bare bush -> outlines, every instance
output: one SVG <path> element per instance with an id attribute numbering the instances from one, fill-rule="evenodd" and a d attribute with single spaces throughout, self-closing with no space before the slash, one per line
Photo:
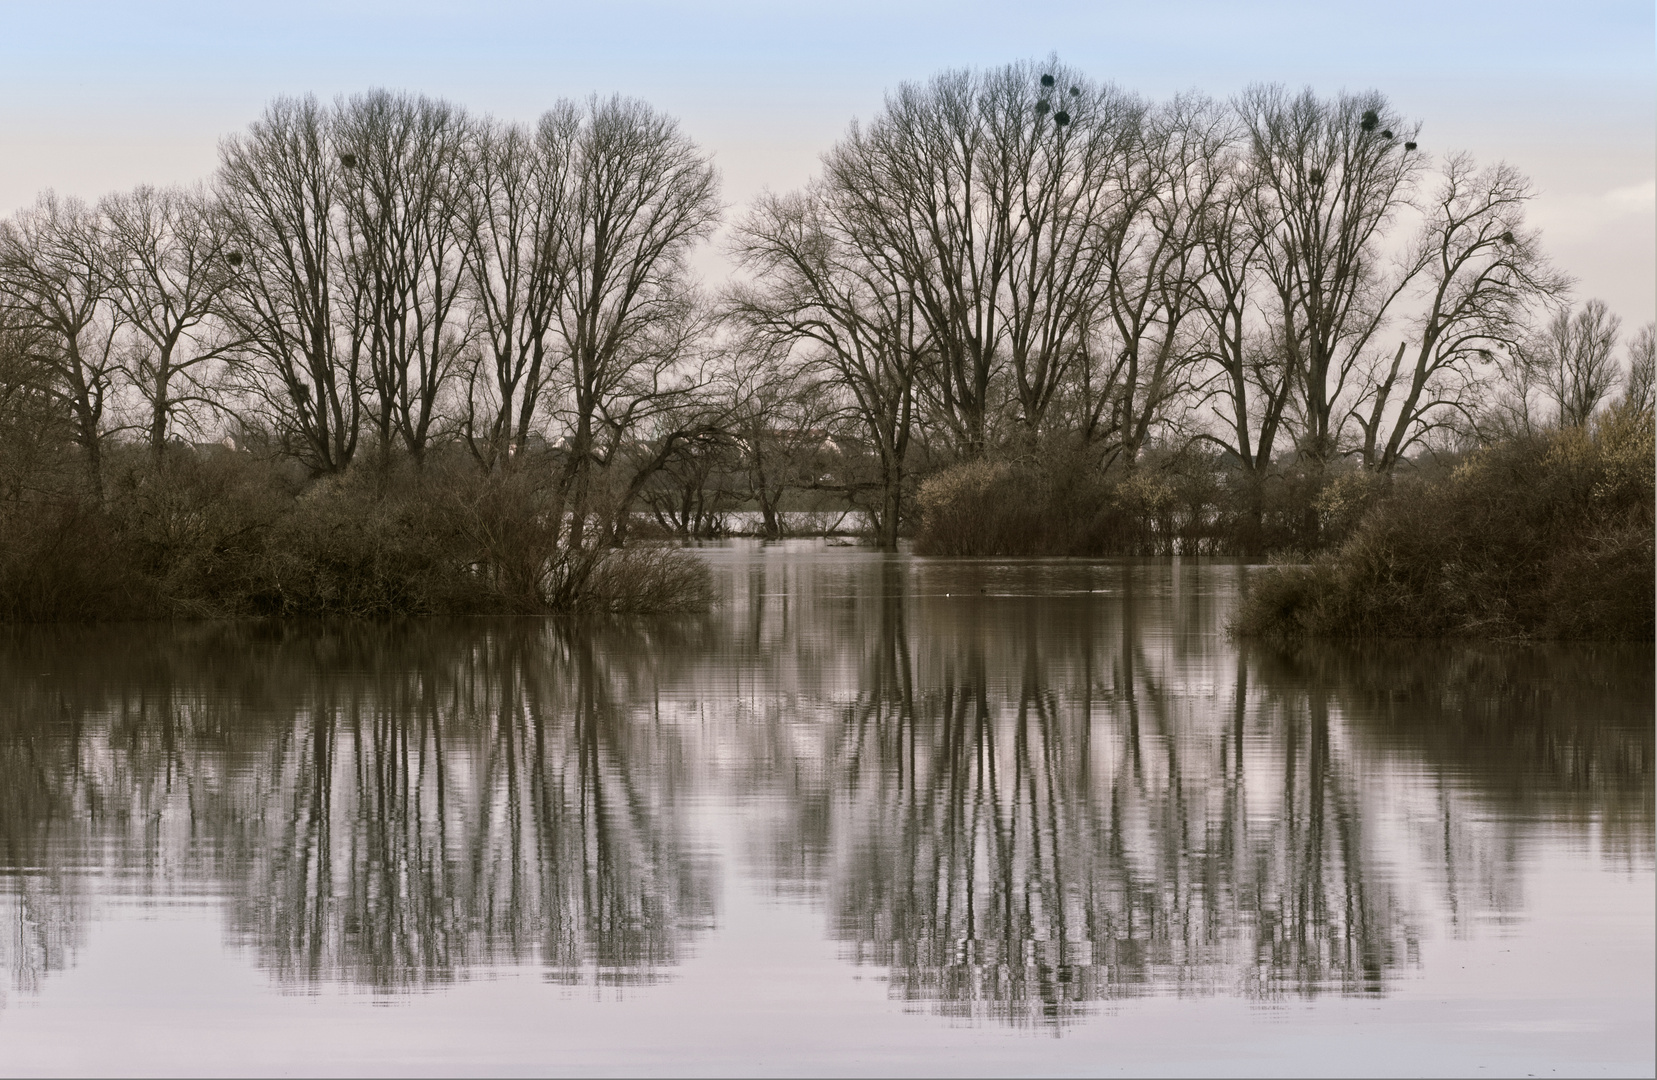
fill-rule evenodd
<path id="1" fill-rule="evenodd" d="M 579 611 L 613 614 L 688 614 L 707 611 L 714 599 L 710 573 L 706 564 L 686 550 L 668 546 L 640 545 L 632 548 L 607 549 L 596 561 L 581 599 Z"/>

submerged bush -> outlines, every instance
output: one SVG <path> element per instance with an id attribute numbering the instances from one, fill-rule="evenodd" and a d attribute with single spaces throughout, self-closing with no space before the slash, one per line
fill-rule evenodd
<path id="1" fill-rule="evenodd" d="M 980 459 L 957 464 L 933 474 L 919 488 L 921 521 L 915 537 L 915 552 L 927 555 L 1016 556 L 1081 556 L 1222 553 L 1254 544 L 1260 528 L 1244 529 L 1239 486 L 1230 485 L 1213 454 L 1152 449 L 1132 467 L 1103 467 L 1092 455 L 1056 446 L 1014 461 Z"/>
<path id="2" fill-rule="evenodd" d="M 713 601 L 712 576 L 706 564 L 684 549 L 659 545 L 645 545 L 636 547 L 610 549 L 599 554 L 591 571 L 577 607 L 578 612 L 602 612 L 614 614 L 689 614 L 708 610 Z"/>
<path id="3" fill-rule="evenodd" d="M 329 482 L 309 490 L 271 529 L 269 549 L 256 566 L 249 597 L 255 613 L 273 615 L 343 615 L 355 617 L 473 613 L 486 598 L 464 572 L 465 557 L 446 528 L 441 508 L 420 497 L 421 491 L 399 492 L 375 499 L 358 484 Z"/>
<path id="4" fill-rule="evenodd" d="M 1369 510 L 1347 543 L 1306 566 L 1278 567 L 1256 576 L 1232 626 L 1239 635 L 1253 637 L 1435 637 L 1651 639 L 1654 616 L 1653 474 L 1654 443 L 1651 413 L 1625 407 L 1607 414 L 1592 431 L 1575 427 L 1487 446 L 1442 480 L 1404 484 Z"/>
<path id="5" fill-rule="evenodd" d="M 1020 511 L 1020 489 L 1008 464 L 976 459 L 949 467 L 928 478 L 921 486 L 917 497 L 922 515 L 920 528 L 915 540 L 915 551 L 921 555 L 1010 555 L 1009 545 L 1023 542 L 1022 535 L 1027 526 Z"/>

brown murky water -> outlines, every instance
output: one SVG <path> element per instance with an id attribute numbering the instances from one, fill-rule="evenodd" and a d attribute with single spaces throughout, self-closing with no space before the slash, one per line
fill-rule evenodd
<path id="1" fill-rule="evenodd" d="M 0 1073 L 240 1073 L 1652 1074 L 1654 1027 L 1653 655 L 1649 646 L 1324 645 L 1289 655 L 1228 641 L 1223 623 L 1248 571 L 1209 561 L 940 562 L 804 543 L 706 548 L 725 600 L 709 618 L 563 629 L 537 622 L 26 629 L 0 644 Z"/>

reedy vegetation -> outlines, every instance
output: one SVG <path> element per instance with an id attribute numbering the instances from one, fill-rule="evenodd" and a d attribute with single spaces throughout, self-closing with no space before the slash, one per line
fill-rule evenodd
<path id="1" fill-rule="evenodd" d="M 760 197 L 723 241 L 738 270 L 717 296 L 702 292 L 687 261 L 721 221 L 716 171 L 671 119 L 636 100 L 562 101 L 531 125 L 474 117 L 446 102 L 383 90 L 343 100 L 281 99 L 221 147 L 220 172 L 206 187 L 113 195 L 95 207 L 49 194 L 0 226 L 5 604 L 11 618 L 104 612 L 360 612 L 651 606 L 616 555 L 635 517 L 683 535 L 718 531 L 730 509 L 755 507 L 769 536 L 801 505 L 860 507 L 883 548 L 914 532 L 918 550 L 1015 553 L 1317 550 L 1343 539 L 1400 469 L 1516 433 L 1588 423 L 1619 382 L 1616 319 L 1594 302 L 1572 315 L 1567 286 L 1523 221 L 1530 185 L 1513 168 L 1420 150 L 1418 129 L 1375 92 L 1326 98 L 1265 86 L 1225 103 L 1191 95 L 1154 103 L 1051 62 L 949 73 L 904 86 L 825 154 L 821 174 L 801 192 Z M 98 572 L 50 578 L 70 535 L 99 539 Z M 1650 400 L 1650 327 L 1633 344 L 1629 394 Z M 630 564 L 661 587 L 687 564 L 639 555 Z M 668 606 L 699 603 L 694 585 Z M 224 435 L 237 450 L 203 451 Z"/>

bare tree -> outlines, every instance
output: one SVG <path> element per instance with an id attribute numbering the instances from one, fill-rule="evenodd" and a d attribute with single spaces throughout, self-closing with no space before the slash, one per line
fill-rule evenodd
<path id="1" fill-rule="evenodd" d="M 751 281 L 730 290 L 726 312 L 748 333 L 746 349 L 753 354 L 782 353 L 808 377 L 819 378 L 834 389 L 876 453 L 880 468 L 880 507 L 876 515 L 876 530 L 884 550 L 896 549 L 907 462 L 916 423 L 915 390 L 919 370 L 932 349 L 934 341 L 899 265 L 880 256 L 880 233 L 867 231 L 856 199 L 826 185 L 804 194 L 764 197 L 737 230 L 731 249 Z"/>
<path id="2" fill-rule="evenodd" d="M 1414 341 L 1402 341 L 1389 366 L 1378 372 L 1352 414 L 1363 434 L 1362 455 L 1366 467 L 1390 473 L 1404 455 L 1434 430 L 1472 415 L 1481 379 L 1497 351 L 1509 355 L 1521 349 L 1536 305 L 1559 297 L 1570 281 L 1547 264 L 1536 231 L 1524 229 L 1524 206 L 1535 194 L 1528 180 L 1506 163 L 1480 171 L 1468 156 L 1457 154 L 1447 158 L 1442 179 L 1403 274 L 1423 280 L 1423 309 L 1413 322 Z"/>
<path id="3" fill-rule="evenodd" d="M 693 438 L 682 435 L 673 440 L 674 451 L 656 463 L 636 493 L 664 529 L 684 537 L 716 536 L 726 529 L 727 515 L 750 493 L 740 477 L 744 471 L 740 438 L 734 431 L 721 430 L 702 410 L 710 403 L 695 395 L 687 395 L 682 408 L 660 413 L 632 456 L 636 477 L 638 464 L 650 464 L 660 443 L 675 434 L 701 428 Z M 720 402 L 719 412 L 734 415 L 735 403 Z M 612 536 L 623 531 L 618 517 Z"/>
<path id="4" fill-rule="evenodd" d="M 1647 322 L 1628 345 L 1629 365 L 1625 385 L 1624 400 L 1650 415 L 1657 406 L 1657 323 Z"/>
<path id="5" fill-rule="evenodd" d="M 556 270 L 555 223 L 568 212 L 570 128 L 580 124 L 575 106 L 561 102 L 532 129 L 490 121 L 474 125 L 468 145 L 468 166 L 459 209 L 462 244 L 477 335 L 476 353 L 469 367 L 465 435 L 474 454 L 488 470 L 512 461 L 531 435 L 549 381 L 564 358 L 553 342 Z"/>
<path id="6" fill-rule="evenodd" d="M 723 364 L 723 394 L 727 401 L 728 424 L 738 467 L 744 479 L 742 496 L 758 505 L 763 536 L 779 539 L 786 532 L 782 506 L 786 494 L 833 487 L 828 475 L 842 470 L 845 459 L 830 434 L 838 413 L 834 387 L 824 379 L 824 373 L 800 362 L 793 350 L 767 347 L 769 343 L 753 332 L 738 333 Z"/>
<path id="7" fill-rule="evenodd" d="M 367 322 L 366 343 L 367 365 L 375 396 L 373 421 L 382 455 L 398 440 L 419 462 L 431 437 L 439 397 L 466 340 L 465 309 L 457 306 L 465 267 L 461 254 L 462 219 L 458 211 L 466 164 L 466 121 L 463 112 L 442 101 L 376 90 L 341 103 L 336 110 L 333 139 L 345 163 L 341 189 L 348 229 L 345 250 L 351 283 Z"/>
<path id="8" fill-rule="evenodd" d="M 1223 152 L 1215 166 L 1223 172 L 1222 185 L 1203 219 L 1200 236 L 1204 261 L 1196 303 L 1201 313 L 1203 354 L 1216 370 L 1203 395 L 1220 427 L 1207 438 L 1238 460 L 1249 487 L 1246 496 L 1252 532 L 1243 543 L 1255 551 L 1262 522 L 1261 485 L 1272 463 L 1285 422 L 1285 413 L 1295 382 L 1284 348 L 1273 339 L 1274 324 L 1257 321 L 1259 292 L 1270 285 L 1262 280 L 1258 261 L 1266 238 L 1250 223 L 1249 198 L 1254 179 L 1250 156 Z"/>
<path id="9" fill-rule="evenodd" d="M 65 403 L 93 490 L 101 497 L 105 409 L 119 374 L 118 337 L 122 319 L 119 309 L 111 302 L 111 262 L 97 213 L 83 202 L 46 193 L 33 207 L 0 224 L 0 291 L 12 313 L 11 324 L 26 335 L 44 367 L 52 373 L 51 391 Z"/>
<path id="10" fill-rule="evenodd" d="M 1142 105 L 1111 87 L 1096 86 L 1055 62 L 1013 65 L 983 74 L 960 70 L 938 76 L 925 86 L 903 85 L 867 129 L 856 126 L 826 158 L 826 183 L 844 198 L 859 230 L 878 240 L 870 249 L 886 266 L 884 273 L 911 293 L 933 341 L 933 358 L 922 384 L 938 419 L 963 454 L 980 454 L 990 445 L 991 423 L 1006 397 L 1016 404 L 1025 429 L 1036 431 L 1070 368 L 1085 355 L 1106 267 L 1095 233 L 1119 200 L 1108 166 L 1120 141 L 1131 138 Z"/>
<path id="11" fill-rule="evenodd" d="M 174 424 L 191 421 L 192 407 L 219 408 L 223 402 L 205 380 L 206 373 L 243 344 L 214 317 L 234 276 L 226 260 L 226 234 L 213 219 L 216 211 L 204 190 L 142 188 L 107 198 L 101 203 L 112 261 L 112 298 L 133 333 L 134 345 L 128 365 L 130 380 L 146 407 L 146 434 L 153 452 L 162 452 Z"/>
<path id="12" fill-rule="evenodd" d="M 470 373 L 466 428 L 474 452 L 489 468 L 511 459 L 539 423 L 554 420 L 563 427 L 563 465 L 555 482 L 555 521 L 570 515 L 572 549 L 581 546 L 592 504 L 594 471 L 608 467 L 633 432 L 680 406 L 694 383 L 684 366 L 702 329 L 703 315 L 684 260 L 693 243 L 708 236 L 718 216 L 715 173 L 673 121 L 640 103 L 617 98 L 581 106 L 564 101 L 545 114 L 533 131 L 504 125 L 479 124 L 470 145 L 471 169 L 462 207 L 465 256 L 480 344 Z M 618 506 L 628 503 L 644 482 L 638 475 L 625 483 Z M 663 443 L 677 445 L 689 432 L 669 433 Z"/>
<path id="13" fill-rule="evenodd" d="M 873 247 L 886 275 L 910 290 L 935 339 L 936 357 L 929 384 L 938 416 L 964 454 L 982 453 L 987 444 L 993 377 L 999 373 L 997 350 L 1002 330 L 995 301 L 1010 269 L 1009 223 L 987 215 L 979 191 L 981 156 L 988 153 L 973 73 L 959 70 L 935 77 L 926 88 L 906 83 L 887 100 L 884 111 L 866 130 L 856 125 L 825 160 L 827 182 L 844 196 L 862 231 L 879 240 Z"/>
<path id="14" fill-rule="evenodd" d="M 56 392 L 57 375 L 48 350 L 40 348 L 41 331 L 32 327 L 10 305 L 0 304 L 0 506 L 18 501 L 26 492 L 46 486 L 53 474 L 59 470 L 64 448 L 73 443 L 73 429 L 61 395 Z"/>
<path id="15" fill-rule="evenodd" d="M 1573 315 L 1569 309 L 1559 309 L 1535 340 L 1528 360 L 1547 399 L 1555 406 L 1557 422 L 1564 427 L 1585 426 L 1619 381 L 1619 370 L 1613 355 L 1622 319 L 1611 313 L 1603 301 L 1590 299 Z"/>
<path id="16" fill-rule="evenodd" d="M 1050 63 L 1042 66 L 1014 65 L 985 75 L 977 99 L 988 140 L 978 179 L 987 217 L 999 225 L 991 232 L 1009 247 L 1005 289 L 994 297 L 1005 333 L 1004 349 L 1019 421 L 1032 437 L 1041 431 L 1049 409 L 1075 369 L 1085 363 L 1105 289 L 1115 270 L 1111 259 L 1122 254 L 1105 239 L 1140 197 L 1131 171 L 1120 167 L 1144 141 L 1145 106 L 1110 87 L 1097 87 L 1066 68 Z"/>
<path id="17" fill-rule="evenodd" d="M 341 171 L 355 162 L 335 147 L 329 113 L 313 97 L 276 99 L 246 133 L 222 143 L 218 191 L 228 230 L 226 260 L 236 268 L 223 310 L 246 346 L 247 386 L 269 409 L 299 458 L 317 474 L 344 470 L 356 452 L 361 426 L 367 295 L 352 287 L 343 266 L 345 250 Z"/>
<path id="18" fill-rule="evenodd" d="M 635 100 L 592 100 L 584 110 L 567 109 L 543 119 L 543 132 L 557 159 L 568 163 L 566 211 L 550 221 L 553 332 L 567 364 L 559 409 L 569 443 L 558 487 L 558 517 L 569 512 L 571 549 L 581 547 L 592 505 L 594 470 L 608 465 L 628 434 L 675 404 L 693 384 L 681 366 L 701 332 L 701 309 L 685 261 L 692 244 L 707 237 L 718 220 L 717 176 L 706 158 L 670 118 Z"/>
<path id="19" fill-rule="evenodd" d="M 1117 158 L 1119 205 L 1100 230 L 1097 242 L 1105 255 L 1105 340 L 1116 351 L 1120 368 L 1113 426 L 1124 460 L 1135 463 L 1165 409 L 1189 389 L 1189 380 L 1203 351 L 1193 325 L 1203 306 L 1204 224 L 1217 212 L 1227 177 L 1224 155 L 1233 124 L 1212 102 L 1183 97 L 1162 108 L 1149 110 Z"/>
<path id="20" fill-rule="evenodd" d="M 1256 86 L 1236 103 L 1249 140 L 1254 179 L 1247 203 L 1250 222 L 1260 237 L 1259 262 L 1274 295 L 1275 334 L 1295 378 L 1302 453 L 1315 463 L 1325 462 L 1337 452 L 1341 397 L 1358 375 L 1367 347 L 1396 295 L 1408 284 L 1407 274 L 1389 278 L 1382 272 L 1380 241 L 1397 213 L 1409 200 L 1419 168 L 1414 125 L 1408 127 L 1375 92 L 1323 100 L 1308 91 L 1292 96 L 1279 86 Z"/>

